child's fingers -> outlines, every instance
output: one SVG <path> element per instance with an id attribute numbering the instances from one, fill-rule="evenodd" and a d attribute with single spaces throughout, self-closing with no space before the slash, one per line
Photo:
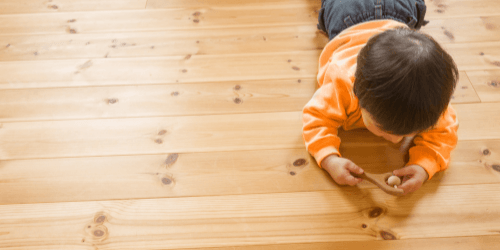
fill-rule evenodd
<path id="1" fill-rule="evenodd" d="M 411 193 L 416 191 L 420 188 L 421 184 L 416 180 L 414 180 L 410 179 L 410 180 L 406 182 L 399 186 L 398 187 L 399 189 L 403 189 L 405 194 Z"/>
<path id="2" fill-rule="evenodd" d="M 356 178 L 350 175 L 345 178 L 345 180 L 346 184 L 352 186 L 356 185 L 362 181 L 362 179 L 360 178 Z"/>
<path id="3" fill-rule="evenodd" d="M 401 169 L 394 170 L 393 173 L 394 175 L 398 176 L 402 176 L 411 175 L 415 173 L 415 171 L 412 167 L 408 166 L 409 167 L 405 167 Z"/>
<path id="4" fill-rule="evenodd" d="M 363 174 L 364 172 L 364 170 L 355 164 L 353 163 L 349 163 L 351 164 L 347 164 L 346 167 L 349 171 L 354 173 L 357 174 Z"/>

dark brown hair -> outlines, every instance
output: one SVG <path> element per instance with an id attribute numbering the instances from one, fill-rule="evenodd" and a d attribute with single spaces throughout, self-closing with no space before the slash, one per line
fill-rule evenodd
<path id="1" fill-rule="evenodd" d="M 370 38 L 367 43 L 361 50 L 357 58 L 357 67 L 355 75 L 354 92 L 359 100 L 360 107 L 366 110 L 379 125 L 382 130 L 397 135 L 405 135 L 431 128 L 435 125 L 448 106 L 458 80 L 459 74 L 457 67 L 451 56 L 430 36 L 415 30 L 399 27 L 376 35 Z"/>

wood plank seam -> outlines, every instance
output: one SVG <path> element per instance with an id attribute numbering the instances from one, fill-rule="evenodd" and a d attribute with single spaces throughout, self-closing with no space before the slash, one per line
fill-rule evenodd
<path id="1" fill-rule="evenodd" d="M 474 84 L 471 84 L 471 86 L 474 91 L 477 97 L 478 96 L 480 100 L 480 102 L 482 102 L 482 101 L 480 97 L 477 93 L 476 88 L 475 90 Z M 465 75 L 465 76 L 470 83 L 471 81 L 467 73 L 467 71 L 463 71 L 463 72 Z M 467 103 L 469 102 L 464 102 L 464 104 Z"/>

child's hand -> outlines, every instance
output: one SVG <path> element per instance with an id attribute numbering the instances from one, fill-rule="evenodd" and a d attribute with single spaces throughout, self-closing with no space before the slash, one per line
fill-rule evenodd
<path id="1" fill-rule="evenodd" d="M 339 157 L 335 155 L 330 155 L 321 162 L 322 168 L 326 170 L 337 184 L 342 185 L 348 185 L 353 186 L 361 182 L 362 180 L 361 178 L 357 178 L 351 175 L 351 172 L 358 174 L 362 174 L 365 172 L 361 168 L 351 161 L 347 159 Z"/>
<path id="2" fill-rule="evenodd" d="M 403 176 L 403 180 L 402 185 L 401 185 L 397 187 L 404 190 L 404 194 L 407 194 L 415 191 L 419 189 L 422 185 L 429 177 L 425 169 L 420 166 L 416 165 L 411 165 L 404 167 L 404 168 L 393 171 L 393 174 L 397 176 Z"/>

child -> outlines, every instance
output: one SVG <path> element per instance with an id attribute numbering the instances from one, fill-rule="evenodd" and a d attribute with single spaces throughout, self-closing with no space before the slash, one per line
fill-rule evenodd
<path id="1" fill-rule="evenodd" d="M 303 110 L 303 137 L 308 150 L 320 166 L 330 174 L 334 181 L 341 185 L 355 185 L 363 180 L 350 175 L 352 173 L 362 174 L 363 170 L 348 159 L 342 158 L 339 152 L 340 138 L 336 135 L 340 126 L 347 130 L 366 128 L 374 134 L 397 144 L 405 137 L 409 138 L 414 137 L 414 146 L 409 149 L 409 161 L 404 168 L 393 171 L 395 175 L 404 177 L 403 184 L 399 187 L 407 193 L 414 192 L 437 172 L 445 170 L 449 162 L 450 154 L 456 145 L 458 124 L 455 112 L 449 103 L 458 79 L 458 70 L 451 56 L 445 52 L 433 38 L 418 31 L 424 23 L 426 7 L 423 0 L 323 0 L 319 18 L 318 28 L 326 32 L 331 40 L 325 47 L 319 59 L 318 84 L 319 88 Z"/>

